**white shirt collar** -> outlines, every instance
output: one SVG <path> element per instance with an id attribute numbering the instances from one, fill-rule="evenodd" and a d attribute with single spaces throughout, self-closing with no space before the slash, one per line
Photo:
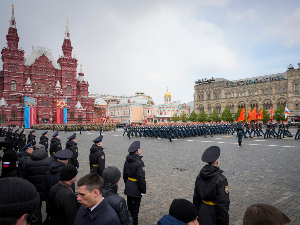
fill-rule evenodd
<path id="1" fill-rule="evenodd" d="M 90 211 L 92 211 L 103 201 L 104 197 L 103 197 L 102 201 L 101 201 L 96 205 L 94 207 L 90 208 Z"/>

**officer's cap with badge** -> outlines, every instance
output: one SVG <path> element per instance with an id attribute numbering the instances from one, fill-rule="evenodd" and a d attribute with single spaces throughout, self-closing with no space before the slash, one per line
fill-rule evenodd
<path id="1" fill-rule="evenodd" d="M 132 153 L 138 151 L 140 147 L 140 141 L 134 141 L 130 146 L 128 150 L 129 153 Z"/>
<path id="2" fill-rule="evenodd" d="M 22 148 L 21 151 L 25 151 L 30 148 L 33 148 L 32 143 L 33 142 L 30 142 Z"/>
<path id="3" fill-rule="evenodd" d="M 74 134 L 67 138 L 67 139 L 71 140 L 76 138 L 76 133 L 74 133 Z"/>
<path id="4" fill-rule="evenodd" d="M 30 133 L 34 133 L 35 132 L 35 128 L 34 130 L 30 131 Z"/>
<path id="5" fill-rule="evenodd" d="M 71 150 L 65 149 L 63 150 L 61 150 L 55 153 L 54 157 L 55 155 L 55 159 L 56 158 L 60 160 L 66 160 L 70 158 L 71 156 L 72 158 L 73 152 Z"/>
<path id="6" fill-rule="evenodd" d="M 53 135 L 52 137 L 55 137 L 59 135 L 59 132 L 57 130 Z"/>
<path id="7" fill-rule="evenodd" d="M 220 154 L 220 148 L 217 146 L 210 146 L 210 147 L 206 149 L 202 156 L 202 161 L 205 162 L 209 163 L 214 162 L 219 158 Z"/>
<path id="8" fill-rule="evenodd" d="M 48 131 L 47 131 L 42 134 L 43 135 L 49 134 L 48 133 Z"/>
<path id="9" fill-rule="evenodd" d="M 102 135 L 101 135 L 92 141 L 96 144 L 102 141 L 103 137 Z"/>
<path id="10" fill-rule="evenodd" d="M 22 134 L 23 134 L 24 130 L 24 129 L 19 133 Z"/>

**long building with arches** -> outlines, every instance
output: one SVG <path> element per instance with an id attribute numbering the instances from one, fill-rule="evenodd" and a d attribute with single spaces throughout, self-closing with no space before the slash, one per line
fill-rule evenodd
<path id="1" fill-rule="evenodd" d="M 29 55 L 25 57 L 25 53 L 19 45 L 19 38 L 16 25 L 16 21 L 13 7 L 11 18 L 9 22 L 8 34 L 6 36 L 6 45 L 1 52 L 3 64 L 3 68 L 0 72 L 0 90 L 1 94 L 0 107 L 0 122 L 1 126 L 12 125 L 24 125 L 27 127 L 33 124 L 48 123 L 84 123 L 88 122 L 93 118 L 94 100 L 88 97 L 89 93 L 88 90 L 89 84 L 84 78 L 84 74 L 82 70 L 77 74 L 77 69 L 78 61 L 72 53 L 73 48 L 71 42 L 69 28 L 67 22 L 64 39 L 62 45 L 62 56 L 56 61 L 52 54 L 51 50 L 41 47 L 33 47 Z"/>
<path id="2" fill-rule="evenodd" d="M 291 113 L 289 116 L 292 119 L 300 115 L 300 92 L 299 88 L 300 82 L 300 68 L 295 69 L 290 63 L 287 72 L 251 78 L 232 81 L 221 78 L 201 79 L 195 82 L 194 91 L 195 89 L 194 98 L 194 103 L 195 111 L 198 115 L 203 110 L 210 114 L 215 109 L 220 115 L 227 106 L 230 109 L 231 113 L 235 113 L 240 108 L 246 108 L 246 112 L 251 108 L 255 108 L 256 107 L 260 109 L 264 107 L 268 110 L 273 104 L 274 110 L 278 109 L 281 104 L 284 108 L 286 104 Z M 300 67 L 300 63 L 297 65 Z"/>

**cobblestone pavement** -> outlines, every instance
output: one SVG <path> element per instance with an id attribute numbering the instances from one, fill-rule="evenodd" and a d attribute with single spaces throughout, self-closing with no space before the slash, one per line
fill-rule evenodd
<path id="1" fill-rule="evenodd" d="M 300 225 L 300 182 L 299 163 L 300 153 L 299 145 L 300 141 L 292 138 L 281 139 L 273 139 L 254 138 L 243 139 L 243 147 L 239 148 L 236 135 L 216 135 L 212 137 L 194 137 L 175 140 L 171 143 L 167 139 L 141 138 L 134 137 L 130 139 L 122 136 L 122 129 L 115 132 L 103 132 L 106 158 L 106 166 L 115 165 L 122 171 L 129 145 L 135 140 L 140 140 L 143 158 L 146 168 L 147 194 L 142 198 L 139 219 L 141 225 L 155 224 L 163 215 L 168 214 L 169 206 L 174 198 L 184 198 L 192 201 L 195 180 L 201 168 L 205 165 L 200 159 L 205 149 L 212 145 L 218 145 L 221 149 L 220 166 L 228 180 L 230 192 L 230 224 L 238 225 L 242 223 L 242 218 L 247 207 L 256 203 L 265 203 L 274 205 L 288 215 L 295 225 Z M 77 132 L 80 165 L 78 179 L 89 172 L 89 165 L 88 158 L 92 140 L 98 136 L 100 132 L 92 131 L 84 131 L 81 135 Z M 64 147 L 68 136 L 73 133 L 59 132 Z M 119 188 L 119 193 L 123 198 L 124 184 L 122 179 Z M 43 131 L 36 131 L 38 139 Z M 291 129 L 292 135 L 297 130 Z M 54 133 L 50 131 L 50 136 Z"/>

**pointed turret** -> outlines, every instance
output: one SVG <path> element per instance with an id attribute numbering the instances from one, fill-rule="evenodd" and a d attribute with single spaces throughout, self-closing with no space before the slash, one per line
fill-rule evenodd
<path id="1" fill-rule="evenodd" d="M 16 21 L 14 15 L 14 7 L 12 4 L 12 11 L 11 20 L 8 22 L 10 23 L 9 25 L 8 34 L 6 35 L 7 43 L 7 47 L 10 49 L 18 49 L 18 45 L 19 39 L 16 27 Z"/>
<path id="2" fill-rule="evenodd" d="M 64 40 L 62 48 L 63 53 L 64 57 L 71 58 L 72 58 L 72 50 L 73 48 L 71 44 L 69 29 L 68 25 L 68 21 L 67 19 L 67 24 L 65 32 Z"/>

